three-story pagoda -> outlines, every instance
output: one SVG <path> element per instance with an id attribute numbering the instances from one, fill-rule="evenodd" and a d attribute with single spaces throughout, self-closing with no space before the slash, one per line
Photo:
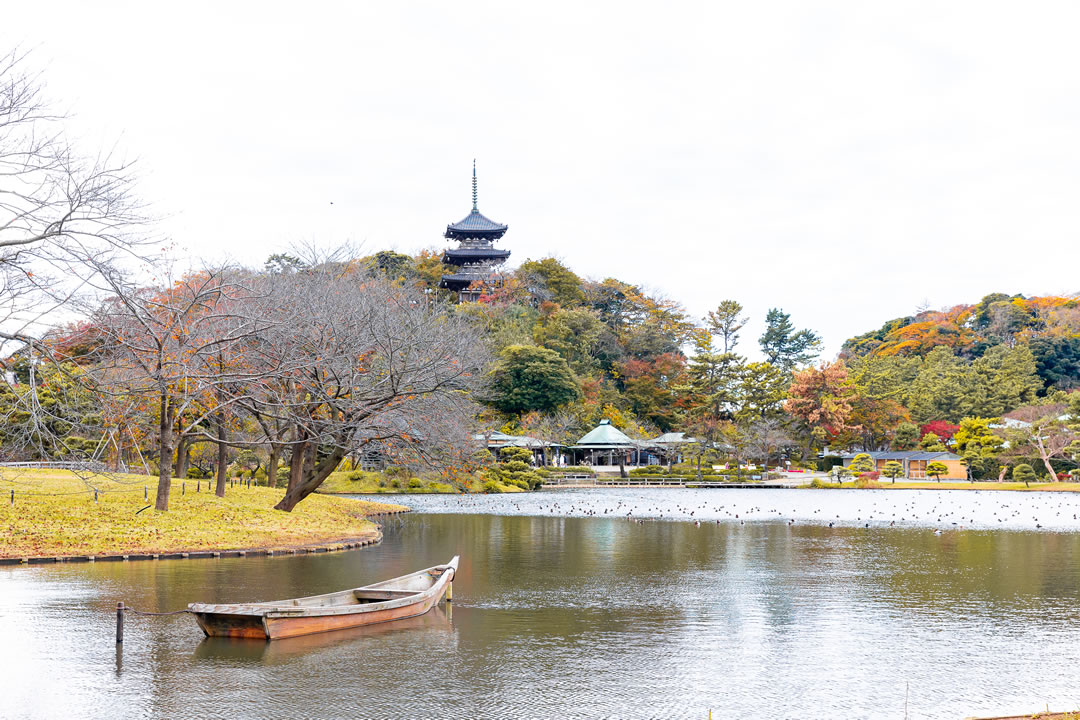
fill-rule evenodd
<path id="1" fill-rule="evenodd" d="M 497 268 L 509 258 L 510 251 L 496 249 L 492 243 L 504 235 L 509 226 L 494 222 L 479 212 L 477 204 L 477 187 L 476 167 L 474 159 L 472 186 L 473 207 L 468 216 L 456 223 L 448 225 L 444 237 L 458 242 L 458 247 L 445 250 L 442 262 L 455 267 L 455 272 L 442 276 L 441 286 L 457 293 L 460 301 L 474 301 L 489 288 L 497 285 L 500 281 Z"/>

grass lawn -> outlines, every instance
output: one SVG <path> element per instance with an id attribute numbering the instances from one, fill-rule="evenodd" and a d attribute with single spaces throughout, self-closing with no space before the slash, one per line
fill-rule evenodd
<path id="1" fill-rule="evenodd" d="M 156 478 L 139 475 L 94 475 L 55 470 L 20 470 L 0 468 L 0 557 L 13 557 L 124 554 L 288 547 L 375 536 L 376 528 L 366 515 L 402 509 L 403 506 L 313 495 L 301 502 L 290 514 L 271 509 L 282 496 L 284 489 L 234 487 L 227 490 L 223 499 L 208 491 L 207 480 L 201 481 L 201 492 L 196 492 L 196 481 L 187 479 L 183 495 L 180 481 L 173 482 L 168 513 L 143 508 L 154 503 Z M 10 501 L 12 489 L 16 492 L 13 506 Z M 150 499 L 144 501 L 144 486 Z"/>

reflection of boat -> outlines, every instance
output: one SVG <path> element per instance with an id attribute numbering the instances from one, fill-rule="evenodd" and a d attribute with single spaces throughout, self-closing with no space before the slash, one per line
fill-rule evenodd
<path id="1" fill-rule="evenodd" d="M 208 637 L 241 637 L 271 640 L 364 626 L 422 615 L 438 602 L 456 573 L 458 559 L 456 555 L 449 563 L 364 587 L 322 595 L 268 602 L 239 604 L 212 604 L 192 603 L 188 607 Z"/>
<path id="2" fill-rule="evenodd" d="M 194 650 L 195 657 L 202 659 L 226 659 L 230 661 L 255 661 L 272 664 L 310 653 L 335 652 L 335 648 L 346 646 L 361 639 L 387 636 L 402 632 L 445 633 L 451 630 L 450 605 L 443 609 L 437 605 L 425 614 L 392 622 L 357 627 L 330 633 L 322 633 L 282 639 L 273 643 L 259 642 L 227 637 L 205 637 Z"/>

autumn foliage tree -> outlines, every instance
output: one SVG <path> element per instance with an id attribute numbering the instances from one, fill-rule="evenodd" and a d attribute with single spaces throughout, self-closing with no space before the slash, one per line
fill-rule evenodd
<path id="1" fill-rule="evenodd" d="M 830 440 L 838 438 L 851 431 L 857 431 L 858 427 L 851 424 L 854 390 L 848 376 L 848 370 L 842 361 L 824 362 L 816 367 L 810 367 L 794 373 L 792 385 L 789 389 L 789 397 L 784 406 L 787 413 L 803 422 L 810 430 L 821 428 Z"/>

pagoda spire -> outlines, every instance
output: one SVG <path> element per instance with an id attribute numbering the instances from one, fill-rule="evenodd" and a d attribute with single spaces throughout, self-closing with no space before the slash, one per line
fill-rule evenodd
<path id="1" fill-rule="evenodd" d="M 477 200 L 478 195 L 477 190 L 477 185 L 476 162 L 474 157 L 473 166 L 472 187 L 473 211 L 478 211 Z"/>

